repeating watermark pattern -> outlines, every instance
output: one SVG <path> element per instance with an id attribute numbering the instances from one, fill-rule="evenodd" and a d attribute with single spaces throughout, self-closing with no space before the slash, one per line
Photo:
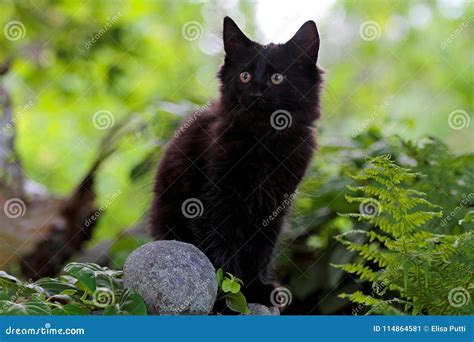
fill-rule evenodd
<path id="1" fill-rule="evenodd" d="M 120 196 L 122 192 L 119 188 L 115 193 L 110 196 L 108 196 L 104 204 L 98 209 L 88 218 L 86 220 L 84 224 L 87 227 L 91 226 L 93 222 L 95 222 L 108 207 Z"/>
<path id="2" fill-rule="evenodd" d="M 262 226 L 266 227 L 281 213 L 287 208 L 290 206 L 294 199 L 298 196 L 299 192 L 300 191 L 296 190 L 291 194 L 290 195 L 286 194 L 284 195 L 284 199 L 282 203 L 274 210 L 270 216 L 262 221 Z"/>
<path id="3" fill-rule="evenodd" d="M 204 105 L 202 106 L 197 110 L 189 117 L 185 120 L 185 121 L 174 134 L 174 138 L 178 138 L 202 115 L 205 111 L 209 109 L 211 105 L 211 104 L 210 100 Z"/>
<path id="4" fill-rule="evenodd" d="M 204 212 L 204 207 L 202 202 L 197 198 L 189 198 L 182 203 L 181 210 L 183 215 L 187 218 L 192 219 L 201 216 Z"/>
<path id="5" fill-rule="evenodd" d="M 470 301 L 470 295 L 467 289 L 462 287 L 458 287 L 451 289 L 448 294 L 448 301 L 451 306 L 458 308 L 463 306 L 469 303 Z"/>
<path id="6" fill-rule="evenodd" d="M 290 127 L 292 123 L 292 117 L 291 113 L 285 110 L 281 109 L 275 111 L 271 114 L 270 121 L 271 126 L 276 130 L 282 130 Z"/>
<path id="7" fill-rule="evenodd" d="M 352 137 L 354 138 L 361 134 L 362 133 L 367 130 L 368 126 L 374 121 L 375 121 L 378 116 L 384 111 L 385 111 L 387 107 L 389 104 L 389 100 L 385 100 L 382 104 L 378 106 L 374 106 L 374 108 L 371 114 L 357 129 L 352 132 Z"/>
<path id="8" fill-rule="evenodd" d="M 96 112 L 95 112 L 92 119 L 93 124 L 96 129 L 103 130 L 110 128 L 114 125 L 115 120 L 113 115 L 111 111 L 105 110 L 100 110 Z"/>
<path id="9" fill-rule="evenodd" d="M 362 39 L 366 41 L 372 41 L 377 40 L 380 38 L 382 30 L 381 29 L 380 25 L 375 21 L 364 21 L 366 22 L 362 23 L 359 29 L 359 34 Z"/>
<path id="10" fill-rule="evenodd" d="M 366 296 L 363 302 L 358 304 L 355 308 L 352 309 L 352 315 L 358 315 L 360 311 L 366 307 L 368 301 L 373 298 L 375 297 L 375 295 L 381 296 L 386 292 L 387 288 L 387 284 L 384 282 L 379 280 L 372 283 L 372 290 L 370 294 Z"/>
<path id="11" fill-rule="evenodd" d="M 466 111 L 459 109 L 450 113 L 448 117 L 448 123 L 451 128 L 455 130 L 460 130 L 466 128 L 470 125 L 470 119 L 469 115 Z"/>
<path id="12" fill-rule="evenodd" d="M 360 203 L 359 207 L 359 211 L 361 215 L 367 216 L 374 217 L 379 215 L 381 211 L 381 206 L 379 202 L 375 199 L 371 198 L 368 198 Z"/>
<path id="13" fill-rule="evenodd" d="M 372 291 L 371 295 L 373 296 L 375 294 L 381 296 L 386 292 L 387 287 L 385 283 L 386 282 L 384 282 L 380 280 L 377 280 L 372 283 Z"/>
<path id="14" fill-rule="evenodd" d="M 24 296 L 24 293 L 27 289 L 33 282 L 34 281 L 30 278 L 28 281 L 23 283 L 16 289 L 14 294 L 9 298 L 9 302 L 16 302 L 19 298 Z M 4 305 L 0 307 L 0 315 L 5 313 L 7 311 L 8 303 L 5 303 Z M 0 287 L 0 292 L 4 290 L 1 285 Z"/>
<path id="15" fill-rule="evenodd" d="M 280 308 L 290 305 L 292 301 L 292 295 L 291 291 L 287 288 L 283 287 L 278 287 L 274 289 L 273 289 L 270 295 L 270 302 L 271 302 L 273 306 Z"/>
<path id="16" fill-rule="evenodd" d="M 24 201 L 18 198 L 9 198 L 4 204 L 3 211 L 4 209 L 4 214 L 8 217 L 13 219 L 18 218 L 25 215 L 26 211 L 26 205 Z"/>
<path id="17" fill-rule="evenodd" d="M 182 28 L 181 32 L 184 39 L 188 41 L 193 41 L 202 38 L 203 34 L 204 31 L 202 26 L 199 22 L 195 21 L 187 21 L 182 27 Z"/>
<path id="18" fill-rule="evenodd" d="M 94 305 L 98 307 L 104 308 L 115 304 L 115 296 L 114 292 L 110 289 L 106 287 L 97 287 L 92 296 Z"/>
<path id="19" fill-rule="evenodd" d="M 452 42 L 457 38 L 457 36 L 462 33 L 467 26 L 468 28 L 469 23 L 474 20 L 474 16 L 470 16 L 464 20 L 453 32 L 449 37 L 440 44 L 440 48 L 443 50 Z"/>
<path id="20" fill-rule="evenodd" d="M 26 29 L 24 25 L 21 21 L 14 20 L 7 23 L 4 27 L 4 34 L 5 38 L 11 41 L 17 41 L 25 37 L 26 35 Z"/>
<path id="21" fill-rule="evenodd" d="M 0 134 L 4 135 L 8 134 L 11 129 L 16 125 L 18 119 L 24 115 L 25 113 L 31 109 L 33 105 L 33 101 L 29 101 L 26 105 L 16 108 L 14 112 L 15 116 L 1 128 Z"/>
<path id="22" fill-rule="evenodd" d="M 121 11 L 116 13 L 112 18 L 108 20 L 104 26 L 87 41 L 83 44 L 83 49 L 79 48 L 80 53 L 84 55 L 84 52 L 88 50 L 106 33 L 119 19 L 122 15 Z"/>
<path id="23" fill-rule="evenodd" d="M 450 211 L 448 215 L 442 218 L 440 225 L 443 227 L 445 227 L 449 221 L 450 221 L 465 207 L 469 205 L 474 199 L 474 193 L 465 194 L 463 193 L 461 197 L 463 197 L 462 198 L 458 205 L 451 211 Z"/>

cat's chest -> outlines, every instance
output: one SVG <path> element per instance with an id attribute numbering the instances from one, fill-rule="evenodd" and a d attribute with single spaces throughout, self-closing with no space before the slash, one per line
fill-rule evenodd
<path id="1" fill-rule="evenodd" d="M 276 166 L 286 161 L 284 147 L 276 143 L 266 141 L 262 139 L 254 138 L 247 138 L 249 139 L 229 142 L 226 145 L 216 156 L 220 161 L 222 167 L 220 171 L 226 172 L 229 176 L 236 177 L 243 176 L 257 178 L 266 174 L 271 171 L 275 170 Z"/>
<path id="2" fill-rule="evenodd" d="M 299 177 L 296 175 L 295 166 L 299 164 L 298 160 L 302 158 L 301 153 L 302 146 L 299 146 L 296 141 L 290 140 L 283 141 L 251 137 L 247 139 L 238 139 L 230 141 L 226 141 L 224 146 L 223 144 L 214 146 L 210 166 L 209 175 L 217 185 L 221 185 L 233 189 L 234 192 L 248 196 L 248 194 L 253 194 L 259 191 L 270 192 L 276 187 L 284 188 L 288 187 L 291 188 L 300 181 Z"/>
<path id="3" fill-rule="evenodd" d="M 212 145 L 208 150 L 208 161 L 205 173 L 209 181 L 205 183 L 203 190 L 210 202 L 209 206 L 218 208 L 214 203 L 222 203 L 219 210 L 229 211 L 229 215 L 241 219 L 247 218 L 262 219 L 272 213 L 282 202 L 284 198 L 294 192 L 303 175 L 308 154 L 300 149 L 306 146 L 289 139 L 281 141 L 252 138 L 229 140 Z"/>

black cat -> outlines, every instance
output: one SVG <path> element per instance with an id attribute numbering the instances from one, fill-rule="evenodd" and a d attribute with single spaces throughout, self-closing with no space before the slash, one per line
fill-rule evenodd
<path id="1" fill-rule="evenodd" d="M 319 47 L 319 38 L 315 22 L 307 21 L 287 43 L 263 46 L 248 39 L 240 30 L 233 20 L 226 16 L 224 20 L 224 37 L 225 61 L 218 74 L 221 82 L 220 99 L 204 110 L 196 112 L 187 119 L 167 148 L 158 168 L 151 212 L 151 227 L 154 238 L 180 240 L 194 244 L 208 256 L 215 266 L 240 277 L 245 283 L 244 293 L 250 302 L 269 303 L 272 289 L 270 267 L 276 243 L 289 210 L 289 201 L 303 177 L 316 147 L 313 125 L 319 116 L 319 92 L 322 80 L 322 72 L 316 65 Z"/>

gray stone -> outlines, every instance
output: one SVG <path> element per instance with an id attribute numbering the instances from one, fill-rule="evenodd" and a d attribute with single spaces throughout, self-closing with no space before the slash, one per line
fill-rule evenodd
<path id="1" fill-rule="evenodd" d="M 193 245 L 183 242 L 166 240 L 147 243 L 136 250 L 127 258 L 124 267 L 124 283 L 125 287 L 132 289 L 142 296 L 150 314 L 161 315 L 176 315 L 180 314 L 197 315 L 208 315 L 212 309 L 217 296 L 218 286 L 215 274 L 215 268 L 203 252 Z"/>
<path id="2" fill-rule="evenodd" d="M 251 312 L 249 315 L 280 315 L 280 310 L 276 307 L 268 307 L 264 305 L 256 303 L 249 303 L 248 306 Z"/>

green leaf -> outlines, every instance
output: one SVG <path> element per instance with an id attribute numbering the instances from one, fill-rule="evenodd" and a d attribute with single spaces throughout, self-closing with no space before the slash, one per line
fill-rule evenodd
<path id="1" fill-rule="evenodd" d="M 104 315 L 106 316 L 119 315 L 123 313 L 120 310 L 118 305 L 117 304 L 108 307 L 104 309 L 103 314 Z"/>
<path id="2" fill-rule="evenodd" d="M 80 263 L 74 262 L 65 266 L 64 271 L 75 277 L 82 284 L 89 290 L 93 293 L 97 287 L 107 287 L 112 289 L 116 286 L 122 282 L 118 279 L 122 277 L 123 273 L 122 271 L 117 271 L 106 268 L 93 263 Z M 81 287 L 80 284 L 75 284 L 79 287 Z"/>
<path id="3" fill-rule="evenodd" d="M 225 298 L 226 301 L 226 305 L 232 310 L 243 314 L 247 314 L 251 313 L 250 308 L 249 310 L 248 305 L 245 296 L 240 292 L 236 293 L 228 293 Z"/>
<path id="4" fill-rule="evenodd" d="M 5 292 L 10 291 L 16 291 L 22 284 L 18 279 L 10 275 L 4 271 L 0 271 L 0 289 L 4 289 Z"/>
<path id="5" fill-rule="evenodd" d="M 234 293 L 235 294 L 239 292 L 241 288 L 241 285 L 237 282 L 232 282 L 230 288 L 230 292 Z"/>
<path id="6" fill-rule="evenodd" d="M 87 308 L 78 304 L 67 304 L 61 307 L 56 307 L 51 310 L 51 314 L 54 315 L 89 315 L 91 311 Z"/>
<path id="7" fill-rule="evenodd" d="M 462 225 L 467 223 L 474 222 L 474 211 L 471 211 L 467 212 L 464 218 L 460 220 L 459 219 L 459 224 Z"/>
<path id="8" fill-rule="evenodd" d="M 119 313 L 121 314 L 136 315 L 147 315 L 147 309 L 145 304 L 143 300 L 138 293 L 130 290 L 131 289 L 126 289 L 123 293 L 120 301 L 118 305 L 116 305 Z"/>
<path id="9" fill-rule="evenodd" d="M 77 291 L 78 292 L 81 290 L 77 286 L 73 285 L 61 280 L 53 278 L 43 278 L 38 280 L 32 284 L 40 287 L 47 291 L 50 295 L 55 294 L 72 294 Z M 66 293 L 66 291 L 70 291 Z"/>
<path id="10" fill-rule="evenodd" d="M 231 279 L 225 278 L 222 283 L 222 290 L 225 292 L 231 292 L 231 288 L 233 283 Z"/>
<path id="11" fill-rule="evenodd" d="M 10 275 L 4 271 L 0 271 L 0 279 L 10 282 L 20 285 L 21 283 L 18 279 L 13 276 Z"/>
<path id="12" fill-rule="evenodd" d="M 11 296 L 7 293 L 3 291 L 0 291 L 0 300 L 8 300 L 6 301 L 10 300 Z"/>
<path id="13" fill-rule="evenodd" d="M 73 295 L 80 291 L 80 290 L 78 287 L 77 290 L 72 289 L 68 289 L 61 291 L 61 293 L 60 294 L 72 296 Z"/>
<path id="14" fill-rule="evenodd" d="M 26 301 L 22 303 L 15 303 L 10 301 L 2 300 L 0 302 L 0 308 L 2 308 L 0 314 L 5 315 L 50 315 L 51 311 L 46 303 L 39 299 L 35 298 L 36 299 L 31 299 Z"/>
<path id="15" fill-rule="evenodd" d="M 218 285 L 218 288 L 221 288 L 222 287 L 222 283 L 224 279 L 223 270 L 222 268 L 219 268 L 216 273 L 216 277 Z"/>
<path id="16" fill-rule="evenodd" d="M 95 271 L 101 271 L 101 269 L 97 270 L 93 265 L 95 264 L 71 263 L 65 266 L 64 271 L 72 275 L 73 276 L 88 289 L 92 292 L 95 291 L 97 284 L 96 286 Z M 75 284 L 79 286 L 79 284 Z"/>
<path id="17" fill-rule="evenodd" d="M 409 272 L 413 266 L 413 265 L 410 260 L 409 260 L 405 262 L 403 266 L 403 277 L 404 291 L 406 292 L 408 291 L 409 273 Z"/>

